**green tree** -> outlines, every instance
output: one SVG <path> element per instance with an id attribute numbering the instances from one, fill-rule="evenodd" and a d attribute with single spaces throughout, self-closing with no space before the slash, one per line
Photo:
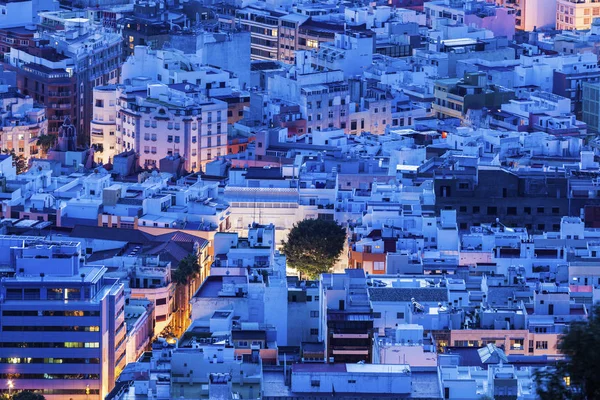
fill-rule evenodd
<path id="1" fill-rule="evenodd" d="M 196 277 L 200 272 L 200 267 L 197 256 L 192 253 L 187 256 L 180 261 L 177 268 L 172 275 L 173 281 L 179 284 L 187 284 L 191 278 Z"/>
<path id="2" fill-rule="evenodd" d="M 48 152 L 54 145 L 56 141 L 56 136 L 51 134 L 49 134 L 39 135 L 36 144 L 41 150 L 45 156 Z"/>
<path id="3" fill-rule="evenodd" d="M 35 393 L 28 391 L 22 391 L 12 396 L 12 400 L 45 400 L 45 398 L 43 395 Z"/>
<path id="4" fill-rule="evenodd" d="M 17 175 L 18 174 L 20 174 L 26 171 L 28 167 L 27 159 L 22 155 L 17 155 L 13 149 L 7 150 L 9 149 L 4 149 L 3 148 L 2 153 L 6 154 L 11 155 L 13 160 L 13 164 L 16 168 Z"/>
<path id="5" fill-rule="evenodd" d="M 588 320 L 583 322 L 575 322 L 570 325 L 568 330 L 560 339 L 558 345 L 559 351 L 566 356 L 566 360 L 558 362 L 556 366 L 540 371 L 536 374 L 537 390 L 538 394 L 542 400 L 551 399 L 564 399 L 585 400 L 600 399 L 600 380 L 597 373 L 600 369 L 600 307 L 595 307 L 589 316 Z"/>
<path id="6" fill-rule="evenodd" d="M 288 265 L 296 269 L 301 273 L 307 275 L 310 279 L 315 279 L 321 274 L 330 271 L 339 258 L 343 250 L 346 237 L 345 229 L 334 221 L 330 221 L 319 219 L 306 219 L 295 224 L 289 234 L 287 242 L 283 242 L 283 249 Z"/>

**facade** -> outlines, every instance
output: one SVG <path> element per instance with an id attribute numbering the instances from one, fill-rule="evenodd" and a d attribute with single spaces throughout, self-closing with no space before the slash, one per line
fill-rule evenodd
<path id="1" fill-rule="evenodd" d="M 68 116 L 79 132 L 78 140 L 80 145 L 89 144 L 90 126 L 93 111 L 92 106 L 93 90 L 95 86 L 119 82 L 121 40 L 119 35 L 108 31 L 102 32 L 103 28 L 95 27 L 90 19 L 86 18 L 85 12 L 68 12 L 59 11 L 40 13 L 41 25 L 45 30 L 43 36 L 26 47 L 11 48 L 8 68 L 18 73 L 18 86 L 22 93 L 33 97 L 37 101 L 47 106 L 48 132 L 56 135 L 63 119 Z"/>
<path id="2" fill-rule="evenodd" d="M 514 92 L 500 86 L 488 85 L 486 81 L 486 74 L 474 73 L 472 74 L 465 74 L 464 78 L 460 79 L 456 78 L 437 81 L 434 94 L 435 98 L 433 106 L 433 111 L 438 119 L 451 118 L 463 119 L 469 110 L 480 110 L 484 108 L 492 110 L 497 109 L 503 104 L 514 97 Z"/>
<path id="3" fill-rule="evenodd" d="M 0 90 L 2 129 L 2 133 L 0 137 L 0 149 L 14 150 L 15 154 L 20 155 L 28 159 L 31 157 L 38 157 L 41 155 L 37 143 L 38 137 L 47 134 L 48 122 L 46 118 L 45 109 L 34 103 L 32 97 L 25 97 L 21 94 L 13 87 L 2 87 Z"/>
<path id="4" fill-rule="evenodd" d="M 27 1 L 10 1 L 5 3 L 2 11 L 0 14 L 0 29 L 20 27 L 34 25 L 40 22 L 40 12 L 55 11 L 59 9 L 59 2 L 52 0 L 29 0 Z"/>
<path id="5" fill-rule="evenodd" d="M 600 93 L 600 86 L 596 83 L 586 82 L 583 84 L 582 105 L 582 119 L 588 126 L 591 132 L 599 132 L 600 126 L 599 113 L 600 105 L 600 101 L 599 97 Z"/>
<path id="6" fill-rule="evenodd" d="M 158 166 L 161 159 L 178 155 L 184 158 L 184 168 L 189 171 L 198 171 L 202 166 L 216 157 L 227 154 L 227 103 L 217 100 L 212 100 L 202 95 L 200 88 L 192 84 L 179 84 L 175 85 L 153 84 L 143 80 L 143 85 L 96 89 L 94 106 L 98 111 L 97 116 L 108 119 L 107 124 L 100 120 L 93 121 L 92 143 L 101 143 L 110 146 L 97 156 L 104 163 L 110 162 L 119 153 L 132 150 L 139 154 L 139 165 L 150 169 Z"/>
<path id="7" fill-rule="evenodd" d="M 125 337 L 126 333 L 124 312 L 125 302 L 123 286 L 117 279 L 106 278 L 106 268 L 81 266 L 82 249 L 78 242 L 52 242 L 33 237 L 3 236 L 0 240 L 4 262 L 13 269 L 12 277 L 4 278 L 0 286 L 2 297 L 2 316 L 1 355 L 3 375 L 12 376 L 13 389 L 38 391 L 49 399 L 62 399 L 66 397 L 77 399 L 94 398 L 100 400 L 112 389 L 114 382 L 126 364 Z M 51 272 L 44 267 L 52 266 Z M 47 260 L 41 264 L 40 259 Z"/>
<path id="8" fill-rule="evenodd" d="M 515 2 L 507 0 L 500 0 L 495 3 L 514 10 L 516 14 L 515 20 L 517 29 L 529 32 L 539 29 L 550 28 L 556 27 L 560 29 L 556 24 L 558 15 L 557 10 L 557 0 L 522 0 L 519 2 Z"/>
<path id="9" fill-rule="evenodd" d="M 246 7 L 236 11 L 235 18 L 241 26 L 243 30 L 250 32 L 251 38 L 251 60 L 278 60 L 280 52 L 279 41 L 279 18 L 286 14 L 275 11 L 271 11 L 250 7 Z"/>
<path id="10" fill-rule="evenodd" d="M 357 269 L 355 270 L 346 270 L 345 274 L 322 274 L 320 283 L 321 291 L 320 297 L 322 325 L 320 329 L 320 338 L 325 342 L 327 359 L 329 363 L 372 363 L 373 316 L 365 286 L 365 274 L 363 270 Z"/>
<path id="11" fill-rule="evenodd" d="M 567 0 L 556 0 L 556 28 L 564 30 L 584 30 L 590 28 L 593 18 L 600 15 L 600 8 L 591 0 L 583 0 L 575 2 Z"/>

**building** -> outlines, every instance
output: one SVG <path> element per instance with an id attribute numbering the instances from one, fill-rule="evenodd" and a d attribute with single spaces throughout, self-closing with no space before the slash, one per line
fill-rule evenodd
<path id="1" fill-rule="evenodd" d="M 344 274 L 322 274 L 320 284 L 321 319 L 320 336 L 326 345 L 327 361 L 332 364 L 354 363 L 363 362 L 372 363 L 372 342 L 374 330 L 372 309 L 369 303 L 365 280 L 365 272 L 360 269 L 347 269 Z"/>
<path id="2" fill-rule="evenodd" d="M 2 121 L 2 133 L 0 137 L 0 149 L 14 150 L 15 154 L 21 155 L 27 159 L 40 156 L 40 150 L 37 144 L 38 137 L 47 134 L 48 125 L 45 109 L 34 103 L 33 98 L 23 95 L 17 91 L 15 87 L 0 86 L 0 117 Z"/>
<path id="3" fill-rule="evenodd" d="M 518 2 L 507 0 L 500 0 L 495 2 L 504 7 L 515 10 L 516 15 L 515 19 L 516 29 L 524 31 L 531 32 L 539 29 L 554 28 L 556 24 L 558 15 L 556 5 L 558 0 L 522 0 Z"/>
<path id="4" fill-rule="evenodd" d="M 286 14 L 276 11 L 264 10 L 250 6 L 236 10 L 235 17 L 238 24 L 240 24 L 243 30 L 250 32 L 251 38 L 251 60 L 277 60 L 280 58 L 279 35 L 279 19 Z M 285 51 L 281 53 L 285 58 Z"/>
<path id="5" fill-rule="evenodd" d="M 600 15 L 600 7 L 592 0 L 580 0 L 576 1 L 566 0 L 556 0 L 556 28 L 560 30 L 585 30 L 590 29 L 593 18 Z"/>
<path id="6" fill-rule="evenodd" d="M 501 105 L 507 102 L 515 96 L 514 91 L 495 85 L 489 85 L 487 82 L 487 77 L 485 73 L 466 73 L 462 79 L 454 78 L 440 80 L 436 81 L 434 94 L 435 98 L 433 109 L 436 117 L 440 119 L 453 118 L 464 119 L 469 110 L 483 110 L 481 109 L 495 110 L 499 109 Z"/>
<path id="7" fill-rule="evenodd" d="M 600 84 L 591 82 L 584 82 L 582 87 L 583 91 L 582 98 L 582 119 L 587 125 L 589 130 L 596 133 L 600 131 L 600 119 L 599 115 L 600 111 Z"/>
<path id="8" fill-rule="evenodd" d="M 69 117 L 79 133 L 78 140 L 80 145 L 89 144 L 90 127 L 93 111 L 93 90 L 95 86 L 109 84 L 118 82 L 121 62 L 121 37 L 117 34 L 94 25 L 85 12 L 56 11 L 40 13 L 40 26 L 44 30 L 38 39 L 29 42 L 27 46 L 11 48 L 7 69 L 16 71 L 18 76 L 18 87 L 23 94 L 31 96 L 35 101 L 47 106 L 48 129 L 49 133 L 56 134 L 65 117 Z"/>
<path id="9" fill-rule="evenodd" d="M 141 79 L 132 85 L 98 88 L 94 91 L 95 96 L 94 105 L 96 119 L 92 123 L 91 143 L 106 146 L 101 154 L 96 155 L 97 159 L 105 163 L 111 162 L 117 154 L 132 150 L 139 155 L 139 165 L 145 168 L 157 168 L 160 160 L 178 155 L 183 157 L 185 171 L 198 171 L 203 165 L 217 157 L 227 154 L 227 104 L 222 101 L 205 97 L 199 86 L 186 83 L 170 85 L 152 83 L 147 79 Z"/>
<path id="10" fill-rule="evenodd" d="M 57 11 L 59 7 L 59 2 L 54 0 L 26 0 L 24 1 L 7 1 L 3 6 L 0 16 L 0 29 L 13 28 L 35 25 L 40 22 L 40 12 Z"/>
<path id="11" fill-rule="evenodd" d="M 116 279 L 106 277 L 106 268 L 82 265 L 82 249 L 80 243 L 64 241 L 60 242 L 49 241 L 36 237 L 2 236 L 0 240 L 2 264 L 9 268 L 9 275 L 3 278 L 0 284 L 2 319 L 0 356 L 2 373 L 12 377 L 12 389 L 36 391 L 49 399 L 102 399 L 113 387 L 115 381 L 126 364 L 126 350 L 125 301 L 123 285 Z"/>

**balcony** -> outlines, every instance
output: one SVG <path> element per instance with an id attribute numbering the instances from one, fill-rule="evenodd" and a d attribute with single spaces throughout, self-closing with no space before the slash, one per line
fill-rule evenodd
<path id="1" fill-rule="evenodd" d="M 72 108 L 72 104 L 71 103 L 67 103 L 63 104 L 54 103 L 49 105 L 49 108 L 58 109 L 68 109 Z"/>
<path id="2" fill-rule="evenodd" d="M 48 94 L 49 97 L 68 97 L 72 95 L 72 92 L 68 91 L 64 92 L 61 92 L 49 91 Z"/>

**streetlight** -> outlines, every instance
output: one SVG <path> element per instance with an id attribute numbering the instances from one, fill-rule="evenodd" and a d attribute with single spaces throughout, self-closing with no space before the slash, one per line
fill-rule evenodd
<path id="1" fill-rule="evenodd" d="M 9 397 L 11 396 L 12 390 L 14 387 L 13 381 L 12 380 L 8 380 L 7 385 L 9 389 Z"/>

